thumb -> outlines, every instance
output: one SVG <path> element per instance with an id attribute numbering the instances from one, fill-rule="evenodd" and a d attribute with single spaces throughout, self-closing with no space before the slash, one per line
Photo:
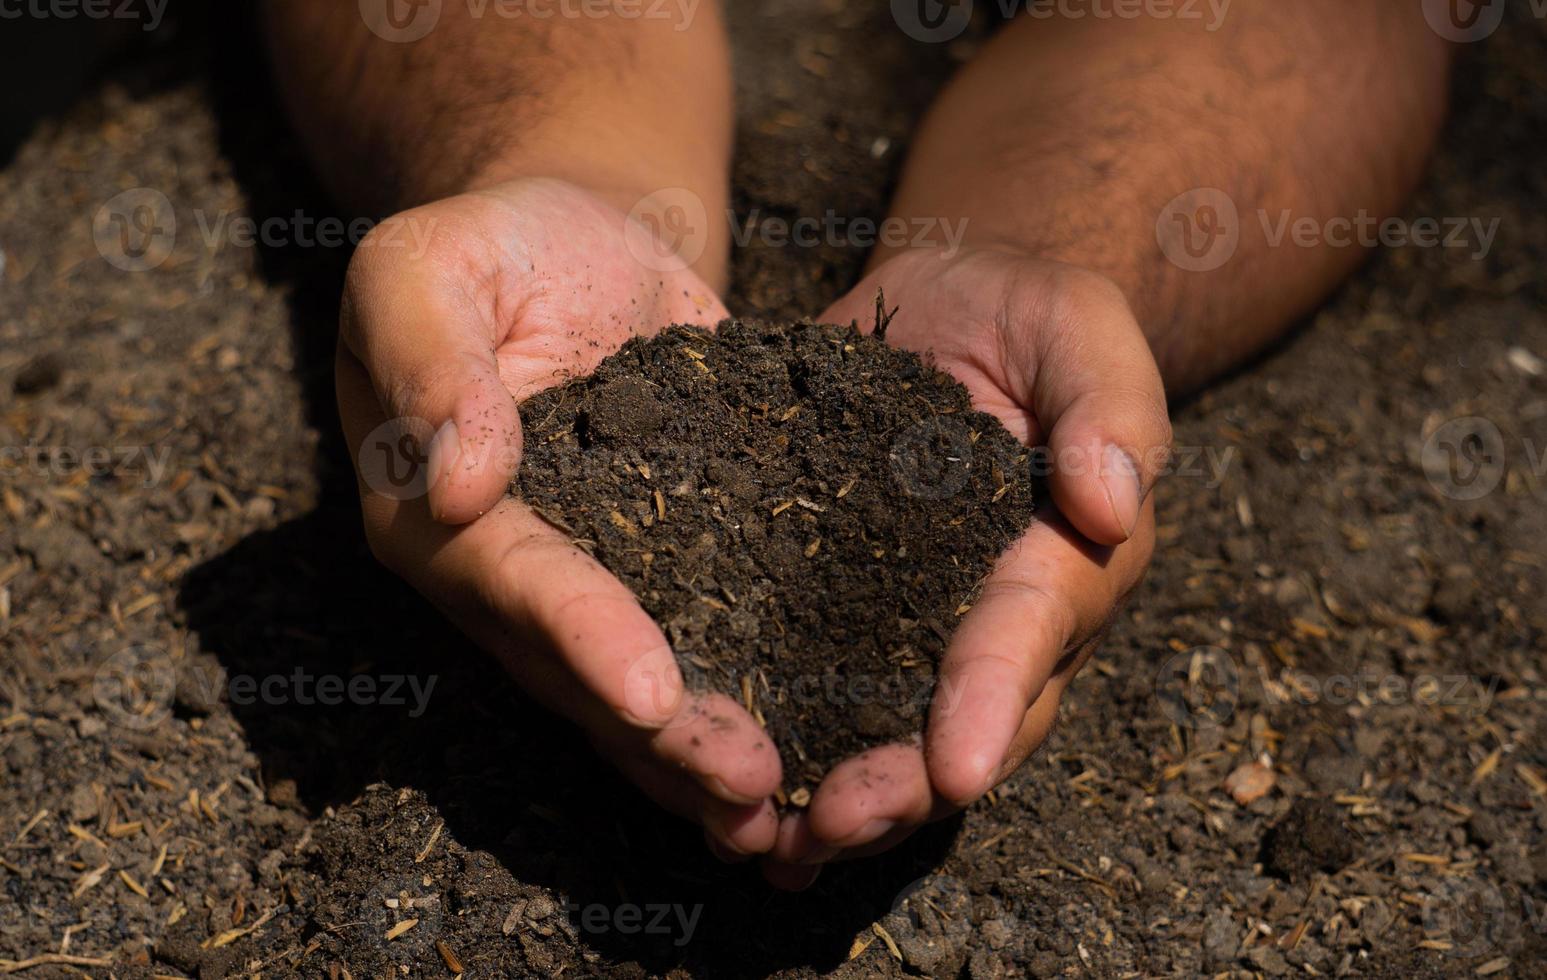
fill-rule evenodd
<path id="1" fill-rule="evenodd" d="M 1071 303 L 1058 303 L 1044 329 L 1034 331 L 1035 380 L 1031 397 L 1033 410 L 1046 437 L 1051 495 L 1060 512 L 1082 535 L 1102 545 L 1118 545 L 1133 535 L 1144 501 L 1169 459 L 1171 432 L 1163 383 L 1146 338 L 1116 288 L 1104 283 L 1085 298 Z"/>
<path id="2" fill-rule="evenodd" d="M 364 365 L 382 408 L 396 432 L 414 435 L 431 514 L 436 520 L 451 524 L 466 523 L 492 508 L 506 492 L 520 459 L 521 433 L 519 410 L 500 376 L 495 351 L 501 339 L 491 299 L 466 286 L 466 276 L 455 268 L 456 256 L 433 248 L 411 256 L 386 247 L 391 237 L 405 235 L 403 223 L 437 220 L 419 216 L 422 208 L 386 221 L 363 240 L 351 264 L 341 310 L 340 335 L 347 350 Z"/>

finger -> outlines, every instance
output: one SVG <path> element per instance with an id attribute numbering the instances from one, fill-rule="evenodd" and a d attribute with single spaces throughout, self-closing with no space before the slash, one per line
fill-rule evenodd
<path id="1" fill-rule="evenodd" d="M 378 557 L 440 605 L 482 646 L 499 656 L 518 678 L 547 687 L 552 664 L 574 679 L 606 712 L 642 729 L 662 729 L 688 708 L 679 670 L 662 633 L 620 582 L 519 501 L 503 497 L 482 520 L 454 528 L 429 523 L 417 501 L 396 501 L 366 492 L 361 499 L 368 536 Z M 338 362 L 339 404 L 346 437 L 353 445 L 382 420 L 382 411 L 369 396 L 370 382 L 359 362 L 342 350 Z M 559 705 L 567 715 L 583 705 Z M 529 650 L 533 640 L 546 650 Z"/>
<path id="2" fill-rule="evenodd" d="M 778 834 L 778 817 L 771 800 L 765 799 L 751 805 L 732 803 L 713 797 L 687 773 L 676 770 L 661 760 L 642 755 L 624 755 L 612 757 L 623 774 L 656 803 L 674 814 L 702 825 L 707 846 L 719 859 L 731 863 L 744 861 L 773 847 Z"/>
<path id="3" fill-rule="evenodd" d="M 1047 740 L 1056 724 L 1062 696 L 1094 646 L 1086 645 L 1084 655 L 1076 662 L 1064 661 L 1065 665 L 1055 672 L 1025 715 L 1020 728 L 1014 737 L 994 781 L 994 785 L 1000 784 L 1020 768 Z"/>
<path id="4" fill-rule="evenodd" d="M 771 849 L 778 838 L 778 817 L 771 799 L 765 798 L 751 804 L 733 803 L 713 796 L 687 772 L 675 769 L 668 763 L 650 756 L 623 753 L 610 756 L 623 773 L 650 798 L 674 814 L 701 824 L 710 850 L 724 861 L 740 861 Z"/>
<path id="5" fill-rule="evenodd" d="M 850 848 L 867 845 L 901 826 L 914 827 L 930 819 L 935 803 L 921 744 L 914 743 L 879 746 L 841 762 L 830 771 L 814 793 L 806 814 L 811 836 L 829 847 Z"/>
<path id="6" fill-rule="evenodd" d="M 805 864 L 838 862 L 863 859 L 888 851 L 909 837 L 925 823 L 944 818 L 962 808 L 935 795 L 935 801 L 926 820 L 899 823 L 873 839 L 856 838 L 859 842 L 843 848 L 823 846 L 798 862 L 782 862 L 780 846 L 785 844 L 782 833 L 780 841 L 764 860 L 766 877 L 768 865 L 782 863 Z M 1058 671 L 1046 686 L 1042 694 L 1028 712 L 994 783 L 1000 783 L 1018 769 L 1032 753 L 1046 741 L 1056 721 L 1061 695 L 1078 670 Z M 793 850 L 798 846 L 799 834 L 792 836 L 788 846 Z"/>
<path id="7" fill-rule="evenodd" d="M 768 855 L 770 859 L 790 864 L 824 863 L 841 851 L 841 847 L 829 844 L 817 838 L 811 829 L 808 810 L 804 808 L 789 810 L 781 816 L 776 843 Z"/>
<path id="8" fill-rule="evenodd" d="M 750 715 L 728 698 L 687 697 L 674 656 L 658 627 L 623 584 L 523 504 L 507 497 L 479 520 L 455 528 L 433 522 L 418 501 L 398 502 L 367 493 L 362 496 L 368 535 L 378 556 L 439 606 L 478 644 L 496 655 L 523 686 L 551 708 L 577 722 L 597 741 L 630 747 L 689 773 L 710 793 L 740 805 L 759 800 L 779 785 L 778 755 Z M 363 369 L 346 351 L 341 351 L 338 370 L 339 403 L 347 439 L 353 444 L 382 419 Z"/>
<path id="9" fill-rule="evenodd" d="M 814 856 L 801 861 L 788 861 L 778 858 L 779 846 L 762 857 L 761 866 L 765 878 L 779 887 L 778 882 L 788 878 L 799 878 L 802 869 L 818 868 L 825 864 L 866 858 L 883 853 L 895 847 L 918 830 L 920 825 L 910 824 L 898 826 L 875 840 L 850 848 L 832 849 L 819 858 Z M 955 812 L 955 807 L 946 812 Z"/>
<path id="10" fill-rule="evenodd" d="M 699 775 L 706 789 L 724 800 L 747 804 L 764 801 L 779 788 L 781 770 L 777 751 L 763 728 L 735 701 L 723 694 L 688 694 L 686 704 L 649 740 L 652 754 L 665 763 Z M 626 692 L 625 697 L 637 696 L 637 692 Z"/>
<path id="11" fill-rule="evenodd" d="M 726 864 L 740 864 L 751 860 L 751 855 L 744 855 L 726 847 L 706 829 L 704 833 L 705 845 L 717 859 Z"/>
<path id="12" fill-rule="evenodd" d="M 808 810 L 786 815 L 780 829 L 778 841 L 765 859 L 765 863 L 816 864 L 860 859 L 887 851 L 908 837 L 924 824 L 943 818 L 961 808 L 931 792 L 932 800 L 927 816 L 922 820 L 900 820 L 877 835 L 882 826 L 869 827 L 866 832 L 851 835 L 848 847 L 828 844 L 813 832 Z M 994 781 L 996 785 L 1010 776 L 1047 740 L 1055 724 L 1062 695 L 1083 663 L 1082 659 L 1057 671 L 1044 687 L 1041 694 L 1025 715 Z M 920 754 L 917 765 L 923 770 L 924 760 Z M 1086 645 L 1087 657 L 1092 645 Z"/>
<path id="13" fill-rule="evenodd" d="M 933 793 L 920 741 L 910 743 L 881 746 L 862 753 L 835 766 L 821 782 L 808 808 L 786 815 L 770 859 L 792 864 L 822 863 L 869 850 L 881 841 L 900 841 L 920 825 L 947 815 L 955 809 Z"/>
<path id="14" fill-rule="evenodd" d="M 435 209 L 415 209 L 384 222 L 364 238 L 351 263 L 341 310 L 341 338 L 368 371 L 377 400 L 388 418 L 398 420 L 425 441 L 429 511 L 439 522 L 462 524 L 491 508 L 505 493 L 520 456 L 520 421 L 514 400 L 501 379 L 495 352 L 515 318 L 495 316 L 497 269 L 482 270 L 489 260 L 472 244 L 480 238 L 457 210 L 468 205 L 445 201 Z M 486 278 L 480 288 L 469 288 L 469 278 Z M 433 235 L 427 248 L 418 241 L 422 235 Z"/>
<path id="15" fill-rule="evenodd" d="M 707 835 L 722 848 L 741 858 L 764 853 L 773 848 L 778 835 L 779 817 L 771 799 L 765 799 L 751 805 L 735 804 L 707 796 L 699 816 Z"/>
<path id="16" fill-rule="evenodd" d="M 1076 300 L 1047 302 L 1025 314 L 1051 320 L 1039 329 L 1012 329 L 1005 334 L 1006 359 L 1031 386 L 1023 393 L 1046 437 L 1051 467 L 1049 490 L 1060 512 L 1083 534 L 1099 544 L 1116 545 L 1130 538 L 1137 527 L 1141 506 L 1168 460 L 1171 432 L 1163 383 L 1148 343 L 1117 288 L 1097 279 L 1096 284 L 1062 288 L 1081 297 Z"/>
<path id="17" fill-rule="evenodd" d="M 749 803 L 769 794 L 779 785 L 781 770 L 777 753 L 751 715 L 724 696 L 708 699 L 686 695 L 674 656 L 657 626 L 616 578 L 518 502 L 506 500 L 468 530 L 466 548 L 503 554 L 467 585 L 481 595 L 478 634 L 517 677 L 550 690 L 556 707 L 593 731 L 605 731 L 619 724 L 642 731 L 654 756 L 691 773 L 705 789 L 734 803 Z M 429 561 L 429 574 L 479 556 L 448 549 Z M 518 624 L 518 633 L 543 638 L 551 653 L 543 658 L 528 644 L 512 643 L 511 624 Z M 566 689 L 571 677 L 591 698 L 577 701 Z M 563 677 L 546 676 L 555 663 L 563 666 Z"/>
<path id="18" fill-rule="evenodd" d="M 961 622 L 944 657 L 932 703 L 925 743 L 931 784 L 943 798 L 965 806 L 992 787 L 1029 707 L 1035 702 L 1071 644 L 1100 630 L 1117 599 L 1117 589 L 1138 573 L 1129 567 L 1137 556 L 1121 555 L 1116 568 L 1105 567 L 1115 560 L 1111 552 L 1088 543 L 1059 520 L 1039 522 L 1007 550 L 983 586 L 979 598 Z"/>

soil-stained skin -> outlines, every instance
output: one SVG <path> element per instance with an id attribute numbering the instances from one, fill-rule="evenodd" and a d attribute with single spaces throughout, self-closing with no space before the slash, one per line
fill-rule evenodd
<path id="1" fill-rule="evenodd" d="M 1034 492 L 1029 454 L 994 417 L 973 410 L 965 388 L 915 356 L 848 327 L 727 321 L 714 333 L 677 326 L 652 339 L 636 339 L 602 363 L 592 376 L 540 394 L 522 405 L 527 447 L 514 490 L 630 586 L 666 632 L 690 685 L 731 694 L 763 722 L 779 747 L 790 791 L 813 787 L 831 765 L 868 747 L 909 737 L 923 729 L 940 655 L 998 554 L 1033 520 Z"/>

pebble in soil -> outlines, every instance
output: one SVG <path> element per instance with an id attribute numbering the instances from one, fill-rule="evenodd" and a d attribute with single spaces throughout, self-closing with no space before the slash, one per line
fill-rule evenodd
<path id="1" fill-rule="evenodd" d="M 722 691 L 748 706 L 778 744 L 788 789 L 814 785 L 834 763 L 869 747 L 907 739 L 923 729 L 939 658 L 996 558 L 1034 519 L 1031 455 L 995 418 L 972 409 L 967 389 L 920 358 L 846 326 L 727 321 L 714 333 L 674 326 L 652 339 L 633 339 L 588 376 L 542 393 L 521 405 L 527 448 L 513 489 L 627 584 L 666 632 L 690 687 Z"/>

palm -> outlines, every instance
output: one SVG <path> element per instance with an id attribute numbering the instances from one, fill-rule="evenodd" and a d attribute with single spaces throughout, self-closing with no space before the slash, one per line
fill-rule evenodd
<path id="1" fill-rule="evenodd" d="M 655 332 L 670 323 L 714 323 L 728 315 L 716 293 L 691 269 L 671 260 L 649 232 L 587 194 L 555 182 L 526 182 L 466 197 L 467 224 L 442 240 L 448 253 L 444 261 L 473 282 L 487 282 L 490 288 L 476 299 L 495 328 L 495 349 L 501 377 L 518 400 L 569 376 L 589 372 L 601 359 L 635 335 Z"/>

